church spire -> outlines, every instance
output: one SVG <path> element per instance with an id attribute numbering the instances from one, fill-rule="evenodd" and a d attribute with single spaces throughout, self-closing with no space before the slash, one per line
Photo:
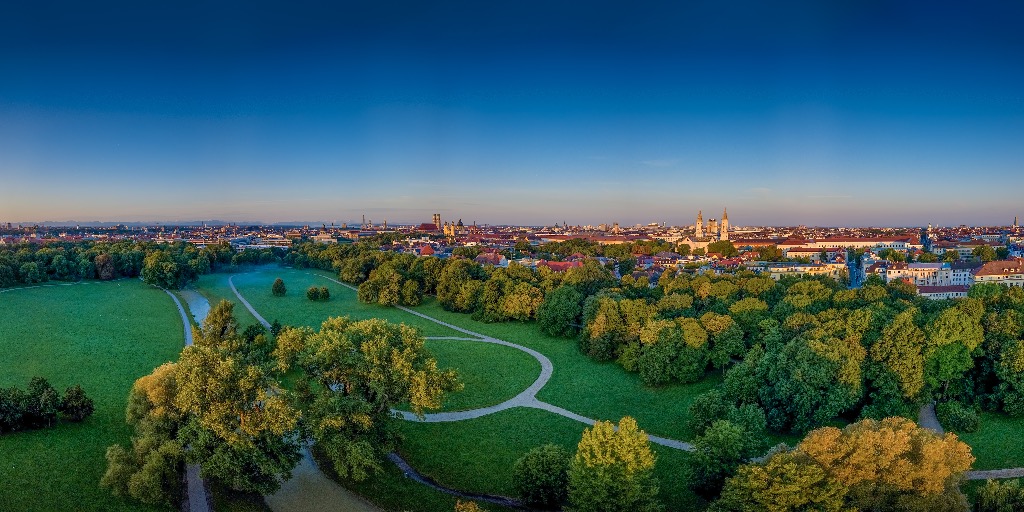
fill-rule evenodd
<path id="1" fill-rule="evenodd" d="M 723 221 L 728 221 L 728 219 L 727 208 L 724 208 L 723 211 L 723 218 L 722 216 Z"/>

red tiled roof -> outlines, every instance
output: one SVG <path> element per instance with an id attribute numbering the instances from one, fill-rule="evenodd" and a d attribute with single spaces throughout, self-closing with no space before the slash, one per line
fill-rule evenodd
<path id="1" fill-rule="evenodd" d="M 999 275 L 1024 274 L 1024 259 L 1018 258 L 1011 260 L 999 260 L 986 263 L 977 271 L 975 275 L 980 276 Z"/>

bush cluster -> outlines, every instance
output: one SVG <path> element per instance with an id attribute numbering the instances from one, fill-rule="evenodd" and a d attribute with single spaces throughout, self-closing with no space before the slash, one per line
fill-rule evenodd
<path id="1" fill-rule="evenodd" d="M 307 298 L 312 301 L 325 301 L 330 299 L 330 293 L 327 287 L 310 287 L 306 293 Z"/>
<path id="2" fill-rule="evenodd" d="M 59 414 L 69 421 L 80 422 L 93 413 L 94 409 L 93 401 L 88 397 L 79 385 L 68 387 L 63 396 L 43 377 L 32 377 L 26 392 L 16 387 L 0 388 L 0 433 L 51 427 L 56 424 Z"/>
<path id="3" fill-rule="evenodd" d="M 937 404 L 936 409 L 937 417 L 944 428 L 956 432 L 961 433 L 965 432 L 969 433 L 977 431 L 980 426 L 980 421 L 979 416 L 974 408 L 966 406 L 960 402 L 956 401 L 950 401 Z"/>

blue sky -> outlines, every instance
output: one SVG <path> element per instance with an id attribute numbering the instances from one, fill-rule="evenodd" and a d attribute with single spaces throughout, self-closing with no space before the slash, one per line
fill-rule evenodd
<path id="1" fill-rule="evenodd" d="M 550 6 L 554 2 L 389 2 L 222 4 L 80 3 L 0 6 L 0 221 L 79 220 L 156 220 L 353 221 L 422 222 L 435 212 L 470 223 L 690 223 L 698 208 L 715 217 L 728 205 L 733 224 L 883 225 L 944 224 L 1006 224 L 1024 208 L 1024 4 L 1017 2 L 861 2 L 732 2 L 658 2 Z"/>

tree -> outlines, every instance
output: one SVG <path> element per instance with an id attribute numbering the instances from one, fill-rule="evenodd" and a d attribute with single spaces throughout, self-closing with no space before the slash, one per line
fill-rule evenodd
<path id="1" fill-rule="evenodd" d="M 976 512 L 1011 512 L 1024 510 L 1024 489 L 1017 480 L 1006 481 L 992 480 L 987 480 L 984 486 L 978 490 L 975 509 Z"/>
<path id="2" fill-rule="evenodd" d="M 776 453 L 762 463 L 745 465 L 727 482 L 721 498 L 711 509 L 718 511 L 755 510 L 832 510 L 967 511 L 968 504 L 959 487 L 974 460 L 969 447 L 952 434 L 938 435 L 904 418 L 887 418 L 881 421 L 863 420 L 843 428 L 826 427 L 813 431 L 793 450 Z"/>
<path id="3" fill-rule="evenodd" d="M 27 398 L 21 389 L 13 386 L 9 388 L 0 388 L 0 434 L 7 432 L 17 431 L 23 429 L 23 418 L 25 411 Z"/>
<path id="4" fill-rule="evenodd" d="M 730 240 L 721 240 L 719 241 L 713 242 L 708 245 L 706 251 L 708 253 L 718 253 L 725 257 L 730 258 L 738 255 L 738 251 Z"/>
<path id="5" fill-rule="evenodd" d="M 309 329 L 285 329 L 279 338 L 274 354 L 279 371 L 286 372 L 294 365 L 301 369 L 297 401 L 302 411 L 302 431 L 315 442 L 316 450 L 323 454 L 340 476 L 359 481 L 381 468 L 380 460 L 398 446 L 399 438 L 390 408 L 405 402 L 416 415 L 427 409 L 439 408 L 445 393 L 462 388 L 453 370 L 441 371 L 425 347 L 423 338 L 419 331 L 405 325 L 395 325 L 379 319 L 352 321 L 347 318 L 329 318 L 316 333 Z"/>
<path id="6" fill-rule="evenodd" d="M 610 512 L 619 511 L 644 512 L 662 510 L 657 500 L 658 484 L 652 473 L 655 462 L 655 454 L 651 451 L 646 433 L 639 429 L 633 418 L 625 417 L 620 420 L 617 430 L 611 422 L 599 421 L 584 432 L 568 471 L 568 500 L 573 510 L 579 512 Z"/>
<path id="7" fill-rule="evenodd" d="M 690 463 L 691 477 L 690 485 L 697 492 L 705 496 L 717 495 L 721 490 L 726 478 L 733 475 L 741 464 L 748 458 L 758 455 L 754 451 L 759 445 L 745 429 L 726 420 L 718 420 L 711 424 L 704 433 L 695 438 L 693 455 Z"/>
<path id="8" fill-rule="evenodd" d="M 981 245 L 972 249 L 972 255 L 977 258 L 984 262 L 989 262 L 995 260 L 997 256 L 995 249 L 991 246 L 987 245 Z"/>
<path id="9" fill-rule="evenodd" d="M 95 265 L 97 278 L 101 280 L 110 280 L 116 277 L 116 270 L 114 266 L 113 261 L 110 255 L 105 253 L 103 253 L 96 256 L 94 263 Z"/>
<path id="10" fill-rule="evenodd" d="M 576 335 L 579 331 L 580 317 L 582 313 L 582 304 L 585 298 L 574 286 L 562 285 L 548 293 L 537 309 L 536 314 L 539 328 L 546 334 L 559 337 L 570 337 Z"/>
<path id="11" fill-rule="evenodd" d="M 32 378 L 28 386 L 24 402 L 25 406 L 22 422 L 28 428 L 38 428 L 52 426 L 56 420 L 60 405 L 60 395 L 45 378 L 36 376 Z"/>
<path id="12" fill-rule="evenodd" d="M 320 294 L 320 288 L 312 286 L 307 289 L 306 295 L 308 300 L 312 301 L 316 301 L 320 300 L 321 295 Z"/>
<path id="13" fill-rule="evenodd" d="M 284 281 L 280 278 L 276 278 L 272 286 L 272 294 L 277 297 L 281 297 L 286 295 L 287 290 Z"/>
<path id="14" fill-rule="evenodd" d="M 532 449 L 517 461 L 513 469 L 513 480 L 520 500 L 532 507 L 547 509 L 557 509 L 566 499 L 568 480 L 567 472 L 571 455 L 559 445 L 547 444 Z"/>
<path id="15" fill-rule="evenodd" d="M 330 293 L 329 289 L 325 286 L 323 286 L 319 288 L 319 300 L 326 301 L 330 299 Z"/>
<path id="16" fill-rule="evenodd" d="M 483 509 L 473 501 L 465 501 L 457 500 L 455 507 L 455 512 L 483 512 Z"/>
<path id="17" fill-rule="evenodd" d="M 939 256 L 933 253 L 929 252 L 923 252 L 918 258 L 918 262 L 925 263 L 933 263 L 938 261 Z"/>
<path id="18" fill-rule="evenodd" d="M 82 421 L 94 412 L 94 404 L 92 399 L 88 398 L 80 385 L 75 385 L 67 389 L 60 403 L 60 411 L 62 415 L 70 421 L 77 422 Z"/>
<path id="19" fill-rule="evenodd" d="M 45 273 L 40 271 L 38 263 L 33 262 L 29 262 L 21 265 L 19 270 L 19 274 L 22 282 L 26 284 L 32 284 L 42 282 L 45 280 Z"/>
<path id="20" fill-rule="evenodd" d="M 945 250 L 942 255 L 942 260 L 945 262 L 954 262 L 959 261 L 960 257 L 958 252 L 954 250 Z"/>
<path id="21" fill-rule="evenodd" d="M 107 448 L 106 454 L 107 468 L 99 484 L 118 496 L 130 497 L 145 503 L 174 505 L 180 498 L 184 454 L 183 445 L 175 439 L 183 419 L 174 402 L 177 387 L 176 364 L 168 363 L 157 368 L 150 374 L 139 379 L 135 382 L 129 395 L 125 421 L 134 428 L 131 447 L 127 449 L 118 443 Z"/>
<path id="22" fill-rule="evenodd" d="M 839 482 L 830 478 L 821 467 L 806 460 L 806 456 L 792 452 L 783 452 L 770 456 L 763 464 L 749 464 L 741 466 L 735 475 L 726 481 L 720 497 L 709 509 L 713 512 L 744 512 L 758 510 L 777 512 L 799 512 L 808 511 L 831 512 L 854 512 L 845 505 L 846 488 Z"/>
<path id="23" fill-rule="evenodd" d="M 914 318 L 916 309 L 909 309 L 897 315 L 883 330 L 881 337 L 871 346 L 870 355 L 872 359 L 879 362 L 896 376 L 899 382 L 902 393 L 907 399 L 917 399 L 924 386 L 924 360 L 922 352 L 925 344 L 925 334 L 915 323 Z"/>
<path id="24" fill-rule="evenodd" d="M 796 337 L 779 349 L 766 352 L 757 367 L 757 376 L 760 383 L 759 392 L 759 401 L 766 413 L 769 427 L 776 431 L 804 432 L 820 425 L 856 404 L 860 396 L 860 388 L 854 388 L 838 379 L 842 363 L 820 353 L 806 341 Z"/>

